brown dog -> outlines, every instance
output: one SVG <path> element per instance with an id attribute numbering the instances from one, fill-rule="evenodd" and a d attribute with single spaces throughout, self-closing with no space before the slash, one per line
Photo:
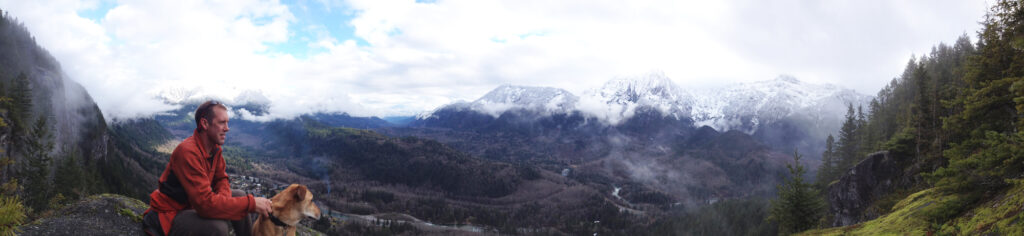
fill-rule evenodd
<path id="1" fill-rule="evenodd" d="M 268 217 L 259 216 L 258 220 L 254 224 L 253 235 L 262 236 L 278 236 L 287 232 L 286 235 L 293 236 L 296 234 L 296 225 L 305 217 L 309 217 L 315 219 L 319 219 L 321 211 L 312 200 L 313 196 L 306 186 L 297 184 L 292 184 L 287 188 L 271 198 L 273 213 Z"/>

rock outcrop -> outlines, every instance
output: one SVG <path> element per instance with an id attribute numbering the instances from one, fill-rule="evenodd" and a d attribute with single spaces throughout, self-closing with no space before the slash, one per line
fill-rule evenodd
<path id="1" fill-rule="evenodd" d="M 103 194 L 88 197 L 78 202 L 53 212 L 52 216 L 39 219 L 27 225 L 20 227 L 21 235 L 142 235 L 141 224 L 141 215 L 149 206 L 138 199 L 112 194 Z"/>
<path id="2" fill-rule="evenodd" d="M 88 197 L 75 203 L 54 211 L 49 215 L 19 228 L 21 235 L 144 235 L 141 226 L 142 214 L 149 205 L 137 199 L 115 194 L 101 194 Z M 316 231 L 305 226 L 301 226 L 297 231 L 297 235 L 304 236 L 324 235 L 323 233 Z"/>
<path id="3" fill-rule="evenodd" d="M 829 213 L 833 218 L 833 227 L 850 225 L 877 218 L 881 213 L 871 207 L 872 203 L 897 189 L 913 186 L 914 180 L 913 176 L 908 175 L 905 170 L 910 163 L 885 151 L 871 154 L 847 172 L 835 183 L 830 185 L 828 189 Z"/>

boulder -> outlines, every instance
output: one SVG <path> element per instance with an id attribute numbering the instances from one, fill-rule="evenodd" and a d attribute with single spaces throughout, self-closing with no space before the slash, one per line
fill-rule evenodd
<path id="1" fill-rule="evenodd" d="M 832 227 L 851 225 L 873 219 L 878 217 L 881 213 L 869 208 L 871 204 L 897 189 L 911 187 L 916 180 L 905 171 L 910 162 L 894 156 L 886 151 L 872 153 L 865 159 L 849 170 L 836 182 L 828 187 L 829 214 L 833 217 Z"/>

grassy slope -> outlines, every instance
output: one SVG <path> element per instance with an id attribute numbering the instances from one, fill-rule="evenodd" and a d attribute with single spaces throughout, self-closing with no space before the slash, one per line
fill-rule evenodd
<path id="1" fill-rule="evenodd" d="M 933 224 L 926 219 L 929 212 L 941 210 L 942 206 L 948 204 L 956 204 L 962 196 L 938 193 L 935 189 L 928 189 L 912 194 L 893 206 L 891 213 L 870 221 L 850 226 L 806 231 L 801 235 L 960 235 L 979 235 L 984 234 L 1007 235 L 1024 235 L 1024 215 L 1020 214 L 1024 206 L 1024 180 L 1015 180 L 1012 188 L 999 195 L 985 201 L 943 225 Z"/>

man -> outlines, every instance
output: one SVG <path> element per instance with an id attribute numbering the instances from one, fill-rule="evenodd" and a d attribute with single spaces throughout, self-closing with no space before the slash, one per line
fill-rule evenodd
<path id="1" fill-rule="evenodd" d="M 221 153 L 221 147 L 225 141 L 229 120 L 226 107 L 218 102 L 206 101 L 197 108 L 194 118 L 197 126 L 193 134 L 176 147 L 159 181 L 159 188 L 150 194 L 150 208 L 144 213 L 143 226 L 145 232 L 150 235 L 227 235 L 229 224 L 234 228 L 236 235 L 251 235 L 252 221 L 248 213 L 257 213 L 266 217 L 271 211 L 271 200 L 250 195 L 238 190 L 231 191 L 225 169 L 226 165 Z"/>

